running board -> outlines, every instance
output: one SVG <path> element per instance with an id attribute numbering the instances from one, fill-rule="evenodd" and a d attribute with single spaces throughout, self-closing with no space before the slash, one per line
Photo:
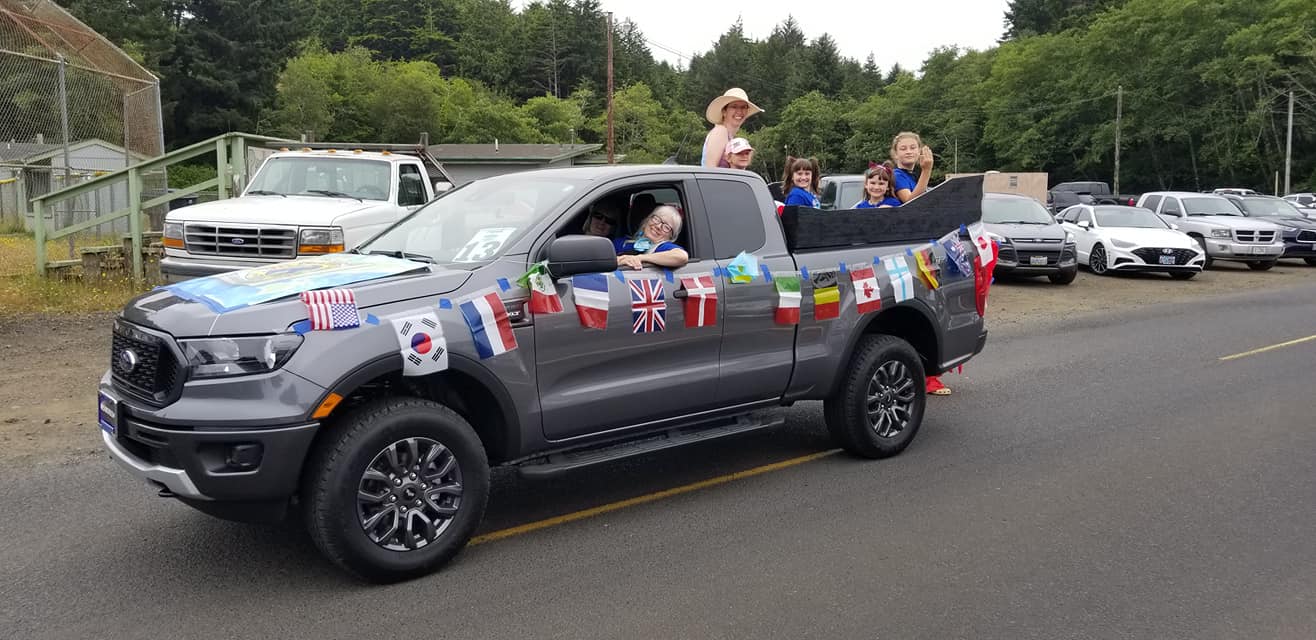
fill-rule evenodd
<path id="1" fill-rule="evenodd" d="M 772 412 L 762 412 L 741 415 L 695 426 L 680 427 L 639 439 L 591 448 L 555 453 L 529 460 L 519 465 L 519 472 L 525 477 L 545 477 L 593 465 L 650 453 L 694 443 L 782 425 L 786 421 Z"/>

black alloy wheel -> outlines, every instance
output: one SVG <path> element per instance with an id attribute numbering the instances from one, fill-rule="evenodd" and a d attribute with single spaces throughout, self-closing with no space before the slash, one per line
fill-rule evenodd
<path id="1" fill-rule="evenodd" d="M 1107 275 L 1109 268 L 1107 262 L 1107 256 L 1103 247 L 1099 244 L 1092 248 L 1089 258 L 1089 267 L 1095 275 Z"/>

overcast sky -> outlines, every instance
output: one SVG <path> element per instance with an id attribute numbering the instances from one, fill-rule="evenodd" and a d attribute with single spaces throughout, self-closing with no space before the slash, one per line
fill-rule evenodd
<path id="1" fill-rule="evenodd" d="M 600 0 L 604 11 L 613 11 L 615 19 L 629 18 L 637 23 L 649 41 L 653 57 L 688 68 L 688 60 L 680 59 L 710 50 L 717 38 L 741 17 L 746 37 L 762 40 L 789 15 L 793 16 L 810 41 L 828 32 L 835 39 L 842 55 L 863 62 L 871 52 L 884 72 L 897 62 L 904 68 L 916 72 L 929 52 L 938 46 L 957 45 L 964 48 L 983 49 L 993 46 L 1003 31 L 1003 19 L 1008 0 L 923 0 L 919 2 L 894 2 L 886 0 L 808 0 L 801 2 L 766 0 L 739 3 L 714 0 Z M 656 45 L 679 52 L 679 56 Z"/>

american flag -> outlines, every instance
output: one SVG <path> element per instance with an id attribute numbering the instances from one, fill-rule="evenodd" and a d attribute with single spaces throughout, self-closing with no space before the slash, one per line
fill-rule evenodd
<path id="1" fill-rule="evenodd" d="M 312 330 L 327 330 L 360 327 L 360 318 L 353 291 L 346 289 L 329 289 L 303 292 L 301 298 L 306 307 Z"/>
<path id="2" fill-rule="evenodd" d="M 663 285 L 659 279 L 637 279 L 628 281 L 632 299 L 633 333 L 643 333 L 662 332 L 665 328 L 665 319 L 666 305 Z"/>

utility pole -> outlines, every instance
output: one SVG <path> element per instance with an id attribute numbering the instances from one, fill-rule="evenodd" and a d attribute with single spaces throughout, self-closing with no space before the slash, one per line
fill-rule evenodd
<path id="1" fill-rule="evenodd" d="M 1285 166 L 1284 173 L 1284 193 L 1275 195 L 1285 195 L 1291 192 L 1291 184 L 1290 180 L 1292 141 L 1294 114 L 1294 92 L 1291 90 L 1289 94 Z"/>
<path id="2" fill-rule="evenodd" d="M 613 15 L 610 11 L 607 16 L 607 125 L 607 164 L 615 164 L 614 127 L 613 90 Z"/>
<path id="3" fill-rule="evenodd" d="M 1114 145 L 1114 170 L 1112 191 L 1116 194 L 1120 193 L 1120 149 L 1122 117 L 1122 84 L 1117 87 L 1117 106 L 1116 123 Z"/>

